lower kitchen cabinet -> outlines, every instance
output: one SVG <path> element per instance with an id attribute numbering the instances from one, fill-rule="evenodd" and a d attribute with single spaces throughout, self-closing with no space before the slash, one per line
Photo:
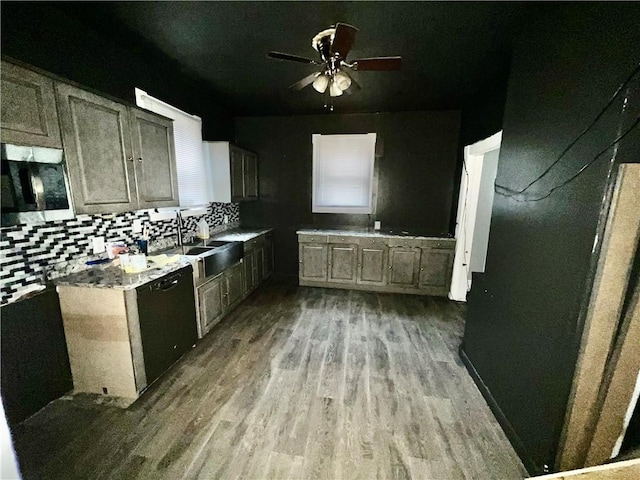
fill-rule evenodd
<path id="1" fill-rule="evenodd" d="M 244 298 L 244 274 L 242 261 L 227 270 L 223 275 L 223 292 L 222 290 L 223 304 L 225 309 L 229 309 Z"/>
<path id="2" fill-rule="evenodd" d="M 254 257 L 253 252 L 248 252 L 250 253 L 246 253 L 243 259 L 244 268 L 245 288 L 245 295 L 247 295 L 254 289 L 256 285 L 254 277 Z"/>
<path id="3" fill-rule="evenodd" d="M 328 267 L 327 271 L 328 277 L 326 281 L 336 283 L 356 283 L 357 269 L 358 246 L 351 244 L 330 244 L 328 246 Z"/>
<path id="4" fill-rule="evenodd" d="M 327 244 L 299 243 L 299 279 L 304 280 L 323 282 L 327 282 L 328 260 L 328 248 Z"/>
<path id="5" fill-rule="evenodd" d="M 450 248 L 441 248 L 436 247 L 432 248 L 423 248 L 420 266 L 419 288 L 437 289 L 443 293 L 440 294 L 447 295 L 450 285 L 455 251 Z"/>
<path id="6" fill-rule="evenodd" d="M 380 234 L 366 235 L 361 233 L 341 231 L 321 231 L 304 230 L 298 232 L 299 252 L 299 285 L 335 288 L 342 288 L 374 291 L 446 296 L 449 292 L 454 256 L 455 240 L 446 238 L 385 236 Z"/>
<path id="7" fill-rule="evenodd" d="M 199 306 L 200 326 L 201 331 L 200 336 L 206 334 L 215 324 L 219 322 L 223 315 L 224 309 L 222 287 L 223 279 L 221 275 L 198 287 L 197 292 Z"/>
<path id="8" fill-rule="evenodd" d="M 57 286 L 73 382 L 74 392 L 84 392 L 119 397 L 132 402 L 158 377 L 197 342 L 196 312 L 193 285 L 193 270 L 190 265 L 161 278 L 133 289 L 101 288 L 61 284 Z"/>
<path id="9" fill-rule="evenodd" d="M 391 247 L 389 251 L 389 272 L 388 282 L 390 286 L 408 287 L 417 288 L 418 280 L 418 276 L 420 261 L 420 249 L 408 247 Z"/>
<path id="10" fill-rule="evenodd" d="M 387 277 L 388 248 L 383 245 L 364 245 L 359 248 L 358 255 L 358 264 L 357 283 L 361 285 L 375 285 L 382 286 L 386 285 Z"/>

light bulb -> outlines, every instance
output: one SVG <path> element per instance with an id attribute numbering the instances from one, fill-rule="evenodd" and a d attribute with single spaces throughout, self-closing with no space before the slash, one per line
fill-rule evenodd
<path id="1" fill-rule="evenodd" d="M 352 81 L 350 77 L 346 73 L 342 71 L 338 71 L 335 75 L 334 79 L 334 83 L 339 87 L 341 91 L 347 90 L 351 85 Z"/>
<path id="2" fill-rule="evenodd" d="M 314 80 L 312 85 L 315 90 L 320 93 L 324 93 L 329 83 L 329 78 L 327 75 L 321 74 Z"/>
<path id="3" fill-rule="evenodd" d="M 338 86 L 335 81 L 336 80 L 333 80 L 330 85 L 330 96 L 333 97 L 341 96 L 343 92 L 342 91 Z"/>

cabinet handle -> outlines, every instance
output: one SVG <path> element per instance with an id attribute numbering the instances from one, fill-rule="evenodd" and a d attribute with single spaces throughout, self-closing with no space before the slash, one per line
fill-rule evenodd
<path id="1" fill-rule="evenodd" d="M 311 237 L 311 241 L 314 241 L 315 240 L 314 237 Z"/>
<path id="2" fill-rule="evenodd" d="M 392 266 L 387 267 L 390 269 L 392 269 Z"/>
<path id="3" fill-rule="evenodd" d="M 128 157 L 127 160 L 133 162 L 134 160 L 134 158 L 132 157 Z"/>
<path id="4" fill-rule="evenodd" d="M 420 270 L 423 271 L 424 271 L 424 270 L 423 266 Z"/>
<path id="5" fill-rule="evenodd" d="M 139 163 L 142 163 L 143 159 L 140 157 L 138 157 L 137 160 Z"/>

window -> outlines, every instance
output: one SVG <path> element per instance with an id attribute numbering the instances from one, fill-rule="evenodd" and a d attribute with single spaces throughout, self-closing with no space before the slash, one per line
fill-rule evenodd
<path id="1" fill-rule="evenodd" d="M 191 206 L 208 204 L 210 197 L 205 179 L 206 177 L 202 138 L 202 122 L 199 117 L 186 113 L 151 96 L 136 87 L 135 92 L 137 105 L 153 112 L 169 118 L 173 120 L 175 150 L 177 169 L 179 196 L 181 206 Z"/>
<path id="2" fill-rule="evenodd" d="M 373 175 L 374 167 L 376 133 L 367 134 L 327 135 L 312 134 L 313 150 L 313 160 L 312 213 L 357 213 L 368 214 L 372 213 Z"/>

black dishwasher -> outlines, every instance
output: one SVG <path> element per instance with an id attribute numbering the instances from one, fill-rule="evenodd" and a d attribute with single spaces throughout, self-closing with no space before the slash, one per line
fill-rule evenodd
<path id="1" fill-rule="evenodd" d="M 193 271 L 191 265 L 137 288 L 137 302 L 143 354 L 148 386 L 163 373 L 196 343 L 197 337 L 196 316 L 193 281 Z"/>

